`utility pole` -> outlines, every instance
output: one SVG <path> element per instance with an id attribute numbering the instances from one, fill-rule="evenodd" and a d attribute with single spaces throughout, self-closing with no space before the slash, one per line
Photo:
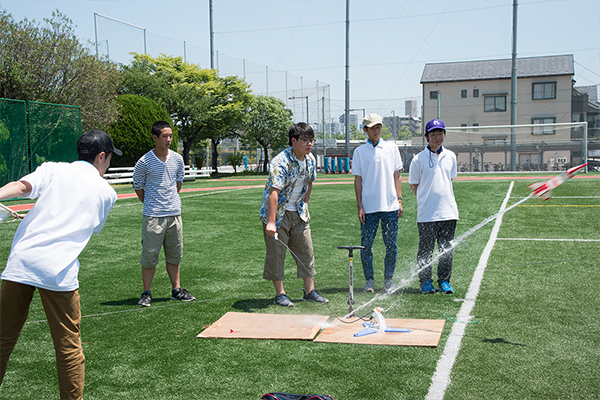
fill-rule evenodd
<path id="1" fill-rule="evenodd" d="M 513 126 L 517 124 L 517 18 L 518 0 L 513 0 L 513 24 L 512 47 L 512 58 L 511 81 L 511 125 L 514 127 L 511 127 L 511 171 L 516 171 L 517 145 L 516 140 L 516 128 Z"/>

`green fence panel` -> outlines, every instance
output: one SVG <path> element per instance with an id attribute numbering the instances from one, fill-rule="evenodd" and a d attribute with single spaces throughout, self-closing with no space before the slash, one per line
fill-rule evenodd
<path id="1" fill-rule="evenodd" d="M 44 162 L 48 161 L 61 162 L 71 162 L 77 160 L 77 154 L 76 141 L 81 134 L 80 107 L 34 102 L 29 102 L 29 134 L 31 165 L 32 171 Z"/>
<path id="2" fill-rule="evenodd" d="M 14 100 L 0 99 L 0 187 L 11 181 L 17 180 L 29 172 L 29 163 L 27 141 L 26 108 L 26 101 Z"/>

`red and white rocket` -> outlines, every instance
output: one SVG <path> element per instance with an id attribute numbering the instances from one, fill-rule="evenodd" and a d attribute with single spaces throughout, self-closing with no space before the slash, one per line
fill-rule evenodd
<path id="1" fill-rule="evenodd" d="M 571 178 L 582 168 L 589 164 L 587 163 L 569 169 L 555 177 L 545 182 L 541 182 L 533 183 L 527 187 L 532 191 L 531 196 L 536 198 L 540 198 L 544 201 L 548 200 L 551 196 L 551 190 L 557 187 Z"/>

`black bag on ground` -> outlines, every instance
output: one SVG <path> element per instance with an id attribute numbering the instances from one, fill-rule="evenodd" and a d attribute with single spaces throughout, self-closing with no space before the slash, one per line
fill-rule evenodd
<path id="1" fill-rule="evenodd" d="M 335 400 L 331 396 L 327 395 L 304 395 L 287 393 L 277 392 L 272 393 L 268 393 L 262 396 L 260 400 Z"/>

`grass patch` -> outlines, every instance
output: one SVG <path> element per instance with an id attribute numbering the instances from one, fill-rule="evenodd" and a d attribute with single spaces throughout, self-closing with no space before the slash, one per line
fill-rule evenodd
<path id="1" fill-rule="evenodd" d="M 386 318 L 446 319 L 446 325 L 438 348 L 328 344 L 299 341 L 198 339 L 195 335 L 229 311 L 269 313 L 344 315 L 348 312 L 348 253 L 335 247 L 360 243 L 360 231 L 351 176 L 320 175 L 317 181 L 337 184 L 314 186 L 310 201 L 311 223 L 317 269 L 316 286 L 330 301 L 330 306 L 299 302 L 292 310 L 273 305 L 273 284 L 262 279 L 264 244 L 258 215 L 265 177 L 243 176 L 185 183 L 183 188 L 204 190 L 182 193 L 184 240 L 181 282 L 198 299 L 188 304 L 170 301 L 170 287 L 162 256 L 154 279 L 152 308 L 138 308 L 137 303 L 142 290 L 140 264 L 142 207 L 137 199 L 119 200 L 100 235 L 94 236 L 81 256 L 80 287 L 82 311 L 82 336 L 86 358 L 85 399 L 211 399 L 230 398 L 257 399 L 269 391 L 328 393 L 339 400 L 424 398 L 454 321 L 464 298 L 494 223 L 484 226 L 461 243 L 455 252 L 452 282 L 456 295 L 420 295 L 416 278 L 396 296 L 383 299 L 376 304 L 386 309 Z M 556 189 L 550 201 L 531 200 L 505 214 L 496 245 L 490 258 L 473 315 L 476 320 L 467 327 L 446 398 L 459 399 L 501 398 L 506 399 L 590 398 L 599 397 L 598 383 L 591 379 L 600 365 L 600 329 L 594 321 L 600 310 L 600 300 L 593 293 L 599 285 L 597 242 L 528 241 L 511 239 L 600 239 L 600 181 L 596 179 L 575 179 Z M 0 397 L 13 399 L 56 398 L 58 392 L 53 348 L 38 294 L 8 367 Z M 456 238 L 499 210 L 511 180 L 455 181 L 455 192 L 460 213 Z M 404 215 L 399 224 L 396 280 L 410 277 L 415 273 L 418 242 L 415 200 L 403 175 Z M 295 265 L 288 252 L 286 290 L 293 301 L 302 298 L 302 281 L 295 278 Z M 1 223 L 0 228 L 0 266 L 5 264 L 17 223 Z M 354 264 L 355 302 L 360 306 L 374 297 L 361 291 L 364 278 L 357 251 Z M 382 287 L 384 247 L 379 232 L 374 247 L 376 288 Z M 526 179 L 515 182 L 510 205 L 528 194 Z M 117 187 L 118 193 L 133 193 L 130 184 Z M 245 189 L 223 190 L 224 186 L 257 186 Z"/>

